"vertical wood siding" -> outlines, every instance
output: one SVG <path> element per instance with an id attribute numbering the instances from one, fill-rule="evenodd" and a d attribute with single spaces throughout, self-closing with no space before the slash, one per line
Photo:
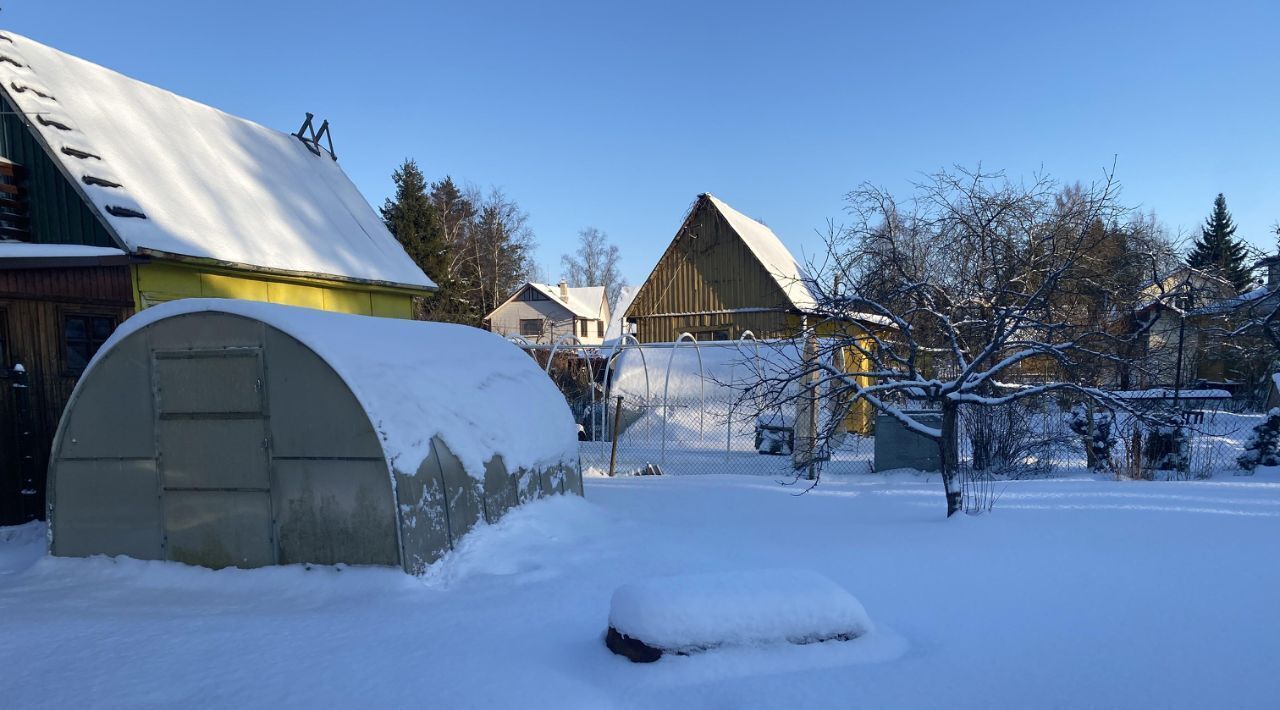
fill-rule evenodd
<path id="1" fill-rule="evenodd" d="M 15 456 L 16 450 L 14 401 L 10 371 L 14 364 L 21 363 L 27 371 L 31 405 L 34 460 L 33 465 L 42 511 L 44 481 L 49 452 L 59 419 L 78 377 L 65 369 L 62 338 L 62 321 L 65 314 L 88 313 L 113 317 L 117 324 L 133 313 L 131 277 L 127 266 L 50 269 L 0 270 L 0 325 L 6 338 L 8 350 L 0 378 L 0 480 L 0 523 L 16 522 L 18 471 Z"/>
<path id="2" fill-rule="evenodd" d="M 673 340 L 683 332 L 729 330 L 729 338 L 737 338 L 748 329 L 761 338 L 790 334 L 786 314 L 791 304 L 769 272 L 706 197 L 701 197 L 634 300 L 625 317 L 637 319 L 637 340 L 644 342 L 664 342 Z"/>

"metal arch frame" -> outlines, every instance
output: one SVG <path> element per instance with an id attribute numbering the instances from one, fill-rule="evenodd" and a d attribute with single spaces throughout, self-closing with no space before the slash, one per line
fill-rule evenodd
<path id="1" fill-rule="evenodd" d="M 591 364 L 591 358 L 586 356 L 585 351 L 596 348 L 584 345 L 575 334 L 570 333 L 561 335 L 554 341 L 548 357 L 545 372 L 549 377 L 555 354 L 566 340 L 572 340 L 574 345 L 571 350 L 582 354 L 587 367 L 590 384 L 590 420 L 593 430 L 592 435 L 595 436 L 597 401 L 594 374 L 594 369 Z"/>
<path id="2" fill-rule="evenodd" d="M 634 347 L 640 356 L 645 380 L 645 398 L 646 402 L 652 398 L 650 381 L 644 347 L 633 334 L 625 334 L 620 337 L 619 342 L 607 360 L 604 372 L 606 386 L 607 388 L 605 411 L 601 412 L 601 427 L 606 425 L 608 416 L 607 403 L 610 399 L 613 385 L 613 378 L 616 373 L 616 363 L 628 346 Z"/>
<path id="3" fill-rule="evenodd" d="M 646 386 L 645 397 L 647 401 L 652 395 L 646 359 L 644 353 L 644 348 L 632 334 L 625 334 L 620 339 L 619 344 L 609 357 L 605 371 L 606 382 L 612 383 L 611 375 L 616 371 L 616 362 L 629 345 L 634 347 L 640 355 L 642 362 L 642 369 L 644 373 Z"/>
<path id="4" fill-rule="evenodd" d="M 667 422 L 669 418 L 668 397 L 671 370 L 676 352 L 681 342 L 687 340 L 693 343 L 698 360 L 699 368 L 700 398 L 699 416 L 700 438 L 705 435 L 705 426 L 704 422 L 706 405 L 705 396 L 705 372 L 698 342 L 694 336 L 688 332 L 682 332 L 672 344 L 665 377 L 663 399 L 662 440 L 660 461 L 665 466 L 665 456 L 667 437 Z"/>
<path id="5" fill-rule="evenodd" d="M 761 376 L 759 341 L 752 331 L 748 329 L 742 332 L 736 342 L 740 350 L 743 342 L 748 339 L 752 342 L 754 351 L 753 369 L 755 370 L 757 377 Z M 732 457 L 732 426 L 734 403 L 731 401 L 726 424 L 726 460 Z M 735 361 L 731 371 L 730 380 L 731 384 L 739 362 Z"/>

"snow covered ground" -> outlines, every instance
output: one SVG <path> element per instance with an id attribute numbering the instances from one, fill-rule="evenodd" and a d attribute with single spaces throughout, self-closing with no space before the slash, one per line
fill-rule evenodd
<path id="1" fill-rule="evenodd" d="M 1280 476 L 1273 472 L 1199 482 L 1112 482 L 1084 478 L 1011 482 L 990 515 L 944 520 L 937 478 L 861 475 L 829 480 L 803 497 L 761 475 L 588 479 L 586 497 L 538 501 L 475 533 L 422 580 L 384 569 L 285 568 L 212 571 L 166 563 L 42 558 L 43 530 L 39 525 L 0 529 L 0 656 L 4 707 L 500 707 L 553 708 L 668 707 L 1273 707 L 1280 694 L 1280 567 L 1274 555 L 1280 532 Z M 668 575 L 773 568 L 807 568 L 827 576 L 859 598 L 876 628 L 857 641 L 716 650 L 641 666 L 609 653 L 602 641 L 613 591 L 622 584 Z"/>

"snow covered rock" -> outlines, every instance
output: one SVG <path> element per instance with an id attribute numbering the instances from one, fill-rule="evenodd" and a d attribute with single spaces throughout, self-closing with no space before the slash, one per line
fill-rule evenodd
<path id="1" fill-rule="evenodd" d="M 654 662 L 665 653 L 686 654 L 722 646 L 763 645 L 785 643 L 801 644 L 858 638 L 871 631 L 872 625 L 859 601 L 832 580 L 813 571 L 793 569 L 766 570 L 692 574 L 654 579 L 622 586 L 613 594 L 606 643 L 611 650 L 636 662 Z"/>

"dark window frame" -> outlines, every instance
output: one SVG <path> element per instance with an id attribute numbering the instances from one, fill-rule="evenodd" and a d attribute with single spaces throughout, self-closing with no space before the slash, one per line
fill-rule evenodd
<path id="1" fill-rule="evenodd" d="M 539 337 L 543 335 L 545 330 L 545 318 L 539 318 L 527 319 L 521 318 L 518 325 L 519 333 L 522 337 L 536 336 Z M 526 324 L 533 324 L 537 323 L 537 330 L 526 329 Z"/>
<path id="2" fill-rule="evenodd" d="M 120 324 L 116 314 L 102 311 L 78 310 L 62 310 L 60 320 L 59 343 L 63 376 L 79 377 L 97 352 Z M 73 345 L 84 345 L 84 351 L 80 355 L 84 360 L 83 367 L 72 362 L 71 351 Z M 83 321 L 83 335 L 72 338 L 69 334 L 69 325 L 76 320 Z M 105 333 L 99 332 L 95 325 L 105 324 Z"/>

